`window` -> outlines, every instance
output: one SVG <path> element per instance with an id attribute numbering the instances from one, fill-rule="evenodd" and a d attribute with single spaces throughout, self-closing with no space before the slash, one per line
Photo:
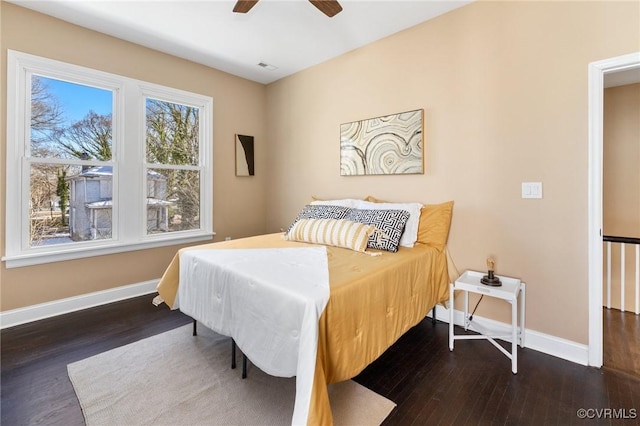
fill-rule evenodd
<path id="1" fill-rule="evenodd" d="M 212 176 L 210 156 L 212 98 L 13 51 L 8 51 L 7 164 L 7 221 L 6 256 L 7 268 L 208 239 L 212 236 Z"/>
<path id="2" fill-rule="evenodd" d="M 146 147 L 147 219 L 147 234 L 198 229 L 200 221 L 200 194 L 199 139 L 199 109 L 191 106 L 169 102 L 147 97 L 145 114 L 146 124 Z"/>
<path id="3" fill-rule="evenodd" d="M 28 143 L 28 153 L 22 161 L 28 166 L 29 185 L 28 202 L 28 248 L 48 246 L 100 239 L 110 239 L 112 234 L 112 217 L 111 213 L 113 169 L 112 164 L 112 120 L 114 89 L 100 88 L 30 73 L 30 79 L 25 79 L 30 95 L 28 122 L 29 136 L 23 141 Z M 92 161 L 90 165 L 81 160 Z"/>

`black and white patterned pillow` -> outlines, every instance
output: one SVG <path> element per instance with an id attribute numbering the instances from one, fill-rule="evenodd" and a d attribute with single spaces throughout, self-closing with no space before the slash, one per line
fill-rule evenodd
<path id="1" fill-rule="evenodd" d="M 287 229 L 285 235 L 289 232 L 296 222 L 302 219 L 344 219 L 352 209 L 348 207 L 333 205 L 324 205 L 319 204 L 315 205 L 307 205 L 302 208 L 295 219 Z"/>
<path id="2" fill-rule="evenodd" d="M 376 232 L 370 236 L 367 247 L 375 249 L 385 250 L 391 252 L 397 252 L 399 243 L 403 232 L 411 213 L 404 210 L 368 210 L 352 209 L 345 219 L 366 224 L 375 226 L 380 232 Z"/>

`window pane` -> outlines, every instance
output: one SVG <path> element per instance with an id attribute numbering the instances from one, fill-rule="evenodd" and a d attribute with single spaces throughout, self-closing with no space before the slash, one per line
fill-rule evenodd
<path id="1" fill-rule="evenodd" d="M 200 172 L 191 170 L 159 169 L 149 169 L 147 173 L 147 234 L 200 229 Z"/>
<path id="2" fill-rule="evenodd" d="M 185 165 L 199 165 L 199 108 L 147 98 L 146 103 L 146 150 L 147 162 L 158 164 Z"/>
<path id="3" fill-rule="evenodd" d="M 112 156 L 112 91 L 35 75 L 31 79 L 31 137 L 30 144 L 32 157 L 90 159 L 104 161 L 110 160 Z"/>
<path id="4" fill-rule="evenodd" d="M 30 172 L 30 246 L 50 245 L 111 238 L 112 220 L 112 166 L 83 167 L 71 165 L 49 164 L 32 164 Z"/>

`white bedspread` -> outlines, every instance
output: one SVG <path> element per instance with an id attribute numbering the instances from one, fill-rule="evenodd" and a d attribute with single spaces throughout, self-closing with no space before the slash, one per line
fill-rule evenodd
<path id="1" fill-rule="evenodd" d="M 329 299 L 329 277 L 326 247 L 304 248 L 235 249 L 223 250 L 187 250 L 180 254 L 180 284 L 175 306 L 188 315 L 196 318 L 209 328 L 221 334 L 233 337 L 240 348 L 254 364 L 267 373 L 275 376 L 286 377 L 296 376 L 296 398 L 292 424 L 306 424 L 312 390 L 317 348 L 319 319 Z"/>

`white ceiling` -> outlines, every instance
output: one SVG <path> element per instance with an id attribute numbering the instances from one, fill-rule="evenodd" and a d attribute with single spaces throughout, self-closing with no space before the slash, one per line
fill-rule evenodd
<path id="1" fill-rule="evenodd" d="M 344 10 L 332 18 L 328 18 L 306 0 L 262 0 L 247 14 L 232 13 L 235 0 L 122 0 L 7 0 L 13 3 L 88 28 L 262 83 L 269 83 L 460 7 L 469 4 L 470 0 L 415 0 L 409 1 L 339 0 Z M 273 65 L 278 69 L 268 70 L 257 66 L 261 62 Z"/>
<path id="2" fill-rule="evenodd" d="M 614 87 L 631 84 L 638 83 L 640 82 L 640 66 L 636 66 L 631 68 L 620 71 L 611 72 L 604 75 L 604 87 L 607 88 Z"/>

